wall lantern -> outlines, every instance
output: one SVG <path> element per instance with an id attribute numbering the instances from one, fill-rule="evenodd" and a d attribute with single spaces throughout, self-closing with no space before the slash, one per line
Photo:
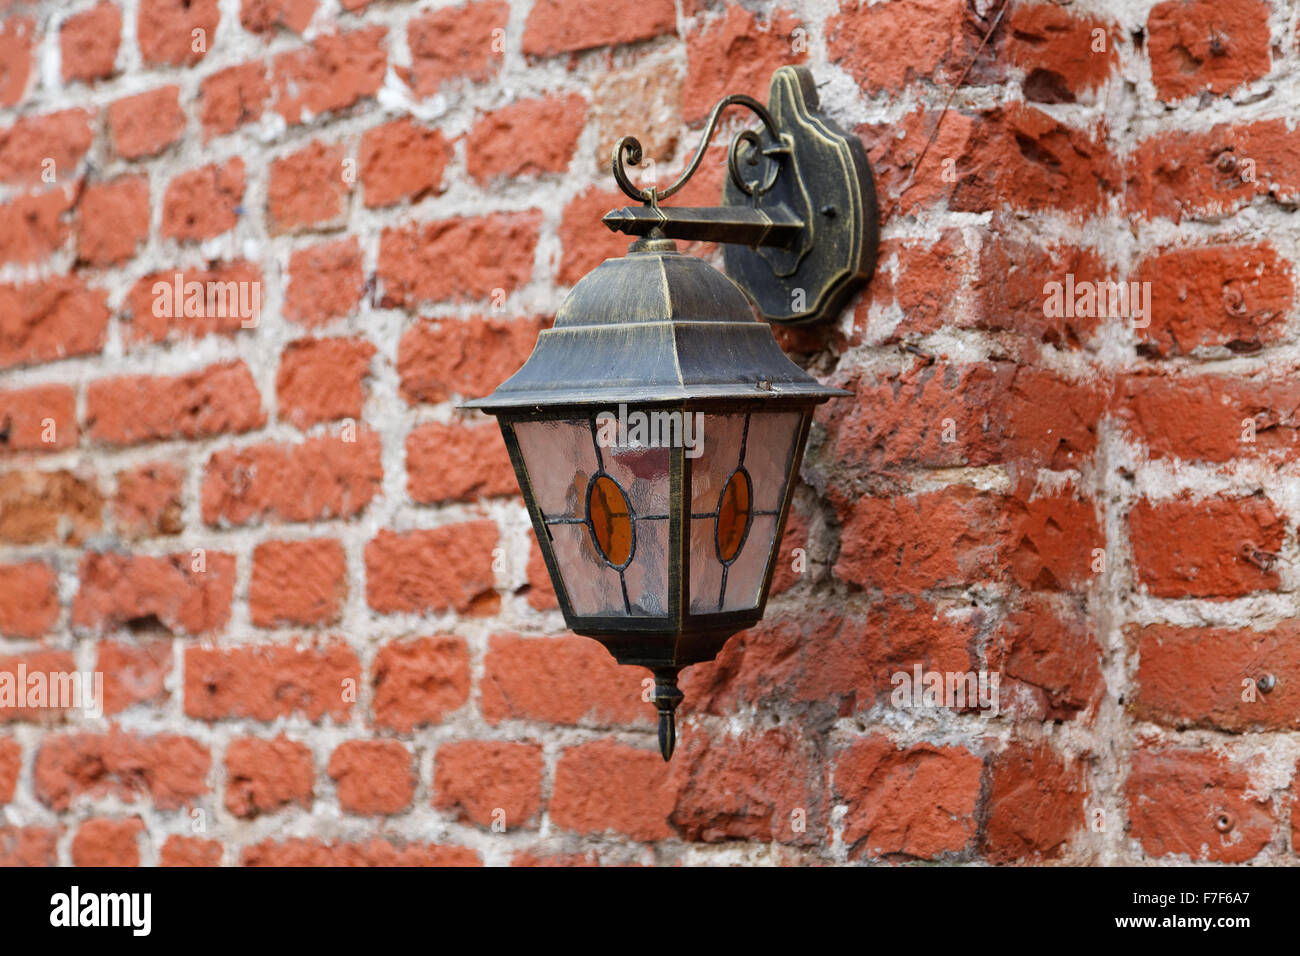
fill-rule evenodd
<path id="1" fill-rule="evenodd" d="M 613 173 L 624 193 L 645 204 L 612 211 L 602 220 L 609 228 L 637 236 L 625 257 L 607 260 L 576 284 L 523 367 L 490 396 L 464 404 L 497 416 L 565 621 L 573 632 L 599 640 L 619 662 L 652 669 L 661 753 L 667 761 L 674 749 L 679 670 L 714 658 L 728 637 L 760 621 L 814 406 L 845 392 L 822 385 L 787 358 L 753 307 L 769 322 L 804 322 L 835 315 L 874 268 L 879 219 L 871 174 L 862 145 L 821 113 L 811 74 L 802 67 L 782 67 L 773 76 L 769 108 L 744 95 L 728 95 L 713 109 L 693 159 L 676 182 L 661 191 L 634 187 L 623 166 L 641 162 L 641 144 L 627 136 L 614 148 Z M 746 106 L 763 122 L 761 130 L 743 130 L 731 143 L 722 207 L 660 208 L 697 170 L 724 108 Z M 726 277 L 699 258 L 678 252 L 674 239 L 725 242 Z"/>

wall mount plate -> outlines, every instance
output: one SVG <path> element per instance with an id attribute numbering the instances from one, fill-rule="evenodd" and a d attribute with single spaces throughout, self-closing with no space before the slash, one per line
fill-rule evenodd
<path id="1" fill-rule="evenodd" d="M 642 150 L 635 137 L 624 137 L 615 147 L 611 169 L 622 191 L 645 205 L 614 210 L 602 219 L 609 228 L 642 237 L 722 242 L 727 275 L 746 292 L 766 321 L 782 324 L 809 323 L 835 316 L 874 271 L 879 237 L 879 212 L 871 169 L 862 143 L 822 112 L 811 72 L 804 66 L 784 66 L 773 74 L 768 107 L 738 93 L 723 98 L 713 109 L 694 157 L 679 178 L 667 189 L 641 189 L 632 184 L 624 167 L 625 156 L 631 166 L 641 162 Z M 745 129 L 734 137 L 728 155 L 729 174 L 719 207 L 666 207 L 658 204 L 682 188 L 699 166 L 725 107 L 746 106 L 762 120 L 762 130 Z"/>

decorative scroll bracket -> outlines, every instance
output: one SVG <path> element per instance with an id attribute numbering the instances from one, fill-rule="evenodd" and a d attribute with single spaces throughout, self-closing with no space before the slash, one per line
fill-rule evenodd
<path id="1" fill-rule="evenodd" d="M 613 210 L 602 219 L 610 229 L 642 237 L 723 242 L 726 273 L 747 293 L 766 321 L 786 324 L 805 323 L 835 316 L 874 271 L 879 237 L 879 214 L 871 170 L 862 143 L 821 112 L 812 73 L 803 66 L 785 66 L 773 74 L 768 108 L 743 95 L 726 96 L 712 111 L 696 154 L 678 180 L 664 190 L 635 188 L 623 168 L 624 156 L 632 166 L 641 161 L 641 146 L 632 136 L 623 138 L 614 150 L 613 173 L 624 193 L 646 205 Z M 762 131 L 746 129 L 734 138 L 728 156 L 729 171 L 720 207 L 661 207 L 658 202 L 676 193 L 697 170 L 723 110 L 732 104 L 750 108 L 764 122 Z"/>

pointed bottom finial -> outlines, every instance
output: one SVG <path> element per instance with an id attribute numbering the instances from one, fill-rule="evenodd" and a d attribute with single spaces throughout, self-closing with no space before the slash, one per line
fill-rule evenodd
<path id="1" fill-rule="evenodd" d="M 670 759 L 674 751 L 676 742 L 675 711 L 684 696 L 677 686 L 677 669 L 654 670 L 656 684 L 651 699 L 658 711 L 658 735 L 661 753 L 666 762 Z"/>

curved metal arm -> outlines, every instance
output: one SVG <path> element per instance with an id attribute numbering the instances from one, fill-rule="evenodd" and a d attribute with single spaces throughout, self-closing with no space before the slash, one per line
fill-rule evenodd
<path id="1" fill-rule="evenodd" d="M 781 140 L 772 117 L 766 107 L 750 96 L 743 94 L 731 94 L 719 101 L 709 115 L 701 140 L 691 161 L 673 184 L 661 191 L 654 187 L 644 191 L 633 185 L 624 167 L 624 156 L 629 165 L 636 166 L 642 161 L 643 151 L 639 140 L 632 136 L 624 136 L 614 147 L 611 166 L 614 178 L 623 192 L 629 197 L 651 206 L 657 206 L 658 201 L 669 198 L 681 189 L 697 170 L 711 141 L 723 111 L 731 105 L 744 106 L 757 115 L 774 143 L 780 144 Z M 739 169 L 739 149 L 742 142 L 748 145 L 755 151 L 761 151 L 761 141 L 757 132 L 746 128 L 733 139 L 728 154 L 729 173 L 736 186 L 748 195 L 760 194 L 770 189 L 775 181 L 777 168 L 758 186 L 751 185 L 741 177 Z"/>

